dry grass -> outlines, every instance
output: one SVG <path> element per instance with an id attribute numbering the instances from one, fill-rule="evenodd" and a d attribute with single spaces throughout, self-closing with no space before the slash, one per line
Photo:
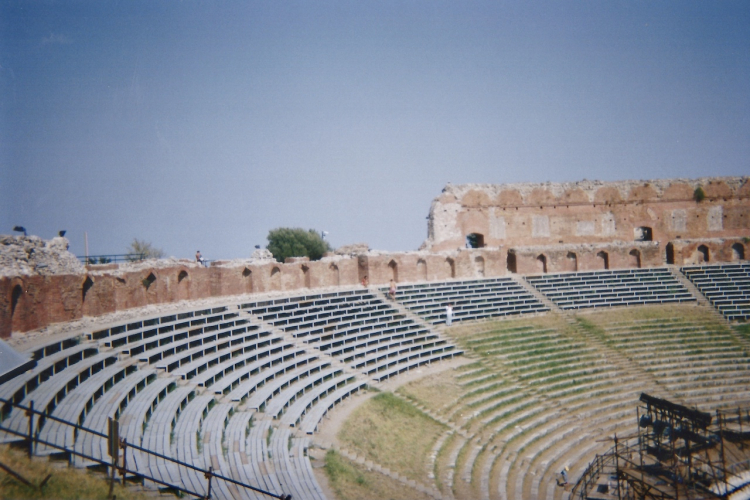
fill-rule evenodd
<path id="1" fill-rule="evenodd" d="M 437 374 L 414 381 L 408 383 L 400 387 L 396 392 L 429 408 L 435 409 L 439 411 L 455 403 L 458 398 L 467 391 L 458 382 L 456 377 L 459 373 L 454 370 L 447 370 Z"/>
<path id="2" fill-rule="evenodd" d="M 0 499 L 59 499 L 63 500 L 92 499 L 109 499 L 109 483 L 101 473 L 88 472 L 84 470 L 58 466 L 45 459 L 37 458 L 29 462 L 25 452 L 5 446 L 0 446 L 0 462 L 32 483 L 36 487 L 29 487 L 0 469 Z M 114 493 L 118 499 L 127 500 L 144 500 L 152 497 L 140 492 L 115 484 Z M 38 487 L 49 474 L 53 475 L 41 490 Z"/>
<path id="3" fill-rule="evenodd" d="M 368 470 L 365 466 L 352 462 L 331 449 L 325 456 L 325 469 L 329 479 L 329 484 L 336 494 L 339 500 L 379 500 L 383 499 L 396 500 L 426 500 L 430 497 L 414 489 L 405 486 L 399 482 L 380 473 Z"/>
<path id="4" fill-rule="evenodd" d="M 599 310 L 585 310 L 577 311 L 576 315 L 590 320 L 599 324 L 609 324 L 623 322 L 630 322 L 642 320 L 649 320 L 665 318 L 699 318 L 712 320 L 710 313 L 702 307 L 698 307 L 694 304 L 688 304 L 676 305 L 661 305 L 630 307 L 624 307 Z"/>
<path id="5" fill-rule="evenodd" d="M 372 461 L 412 479 L 428 484 L 432 482 L 428 477 L 429 455 L 435 442 L 446 428 L 443 424 L 435 421 L 407 402 L 387 392 L 379 394 L 365 403 L 350 416 L 340 430 L 338 437 L 343 446 Z"/>

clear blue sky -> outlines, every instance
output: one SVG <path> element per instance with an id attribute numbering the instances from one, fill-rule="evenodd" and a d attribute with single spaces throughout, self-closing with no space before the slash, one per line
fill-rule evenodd
<path id="1" fill-rule="evenodd" d="M 629 179 L 750 174 L 750 3 L 746 1 L 548 1 L 544 2 L 370 1 L 47 1 L 5 0 L 0 3 L 0 234 L 19 224 L 45 239 L 66 228 L 73 253 L 83 254 L 84 232 L 88 232 L 90 254 L 123 253 L 134 237 L 147 240 L 176 257 L 191 257 L 198 248 L 207 259 L 247 257 L 273 227 L 286 226 L 328 230 L 334 247 L 360 241 L 382 250 L 414 250 L 426 239 L 428 205 L 446 183 L 491 183 Z"/>

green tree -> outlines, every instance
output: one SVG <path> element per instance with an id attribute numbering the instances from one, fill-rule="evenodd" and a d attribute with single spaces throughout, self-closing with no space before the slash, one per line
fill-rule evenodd
<path id="1" fill-rule="evenodd" d="M 694 198 L 696 202 L 702 202 L 705 198 L 705 193 L 703 189 L 700 186 L 695 189 L 694 194 Z"/>
<path id="2" fill-rule="evenodd" d="M 270 231 L 267 237 L 269 243 L 267 247 L 277 261 L 284 262 L 287 257 L 299 257 L 306 256 L 313 260 L 319 260 L 327 252 L 332 249 L 329 245 L 316 230 L 311 229 L 307 231 L 301 228 L 277 228 Z"/>
<path id="3" fill-rule="evenodd" d="M 136 254 L 140 256 L 135 256 L 128 260 L 139 260 L 141 254 L 143 259 L 147 259 L 154 258 L 154 259 L 163 258 L 165 254 L 162 249 L 156 248 L 149 242 L 135 238 L 134 239 L 126 253 L 133 255 Z"/>

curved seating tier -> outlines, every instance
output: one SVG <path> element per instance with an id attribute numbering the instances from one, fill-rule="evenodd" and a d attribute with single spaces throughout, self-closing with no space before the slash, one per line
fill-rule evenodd
<path id="1" fill-rule="evenodd" d="M 461 280 L 432 283 L 404 284 L 397 287 L 396 300 L 412 312 L 433 324 L 445 324 L 445 308 L 448 303 L 453 304 L 453 321 L 464 321 L 548 311 L 548 307 L 542 303 L 512 278 L 487 278 L 489 279 Z M 382 292 L 387 293 L 388 289 L 383 287 Z"/>
<path id="2" fill-rule="evenodd" d="M 577 316 L 548 315 L 479 324 L 473 333 L 464 328 L 456 339 L 459 346 L 479 360 L 444 373 L 447 395 L 436 392 L 434 377 L 409 383 L 397 391 L 450 426 L 433 451 L 436 488 L 457 498 L 566 498 L 567 492 L 555 484 L 561 470 L 568 465 L 573 481 L 596 455 L 612 447 L 611 435 L 627 434 L 636 418 L 635 409 L 642 391 L 702 410 L 730 409 L 750 403 L 750 358 L 741 338 L 705 309 L 679 305 L 655 308 L 651 307 L 587 312 Z"/>
<path id="3" fill-rule="evenodd" d="M 363 372 L 378 381 L 424 364 L 461 354 L 454 346 L 431 331 L 425 326 L 408 317 L 390 304 L 384 302 L 376 295 L 365 289 L 353 289 L 341 291 L 283 298 L 242 304 L 240 308 L 291 335 L 309 346 L 340 360 L 354 370 Z"/>
<path id="4" fill-rule="evenodd" d="M 278 494 L 291 492 L 297 498 L 325 498 L 314 478 L 305 452 L 308 442 L 291 434 L 298 428 L 311 435 L 325 414 L 343 399 L 367 386 L 367 374 L 379 380 L 419 365 L 455 355 L 454 346 L 367 290 L 342 290 L 334 293 L 285 297 L 248 304 L 206 308 L 147 318 L 75 335 L 34 350 L 37 367 L 0 385 L 0 396 L 23 406 L 33 401 L 35 408 L 46 413 L 35 419 L 35 435 L 41 440 L 85 454 L 70 461 L 79 467 L 97 466 L 97 460 L 109 461 L 106 438 L 59 423 L 56 417 L 105 434 L 110 417 L 120 419 L 120 435 L 130 445 L 137 445 L 176 458 L 202 470 L 194 470 L 129 447 L 125 451 L 128 466 L 149 477 L 187 489 L 201 496 L 208 494 L 204 469 L 211 467 L 217 473 Z M 216 498 L 266 498 L 250 490 L 217 478 L 210 493 Z M 2 425 L 25 435 L 29 424 L 25 412 L 3 404 Z M 57 448 L 37 445 L 37 454 L 60 453 Z M 0 438 L 9 443 L 23 438 L 3 432 Z M 145 487 L 164 489 L 166 485 L 145 480 Z M 265 457 L 256 464 L 247 459 Z"/>
<path id="5" fill-rule="evenodd" d="M 604 307 L 676 303 L 689 302 L 697 300 L 671 273 L 668 268 L 651 268 L 593 271 L 527 276 L 526 280 L 563 310 Z"/>
<path id="6" fill-rule="evenodd" d="M 709 301 L 729 320 L 740 320 L 745 321 L 750 320 L 750 263 L 744 263 L 697 266 L 685 266 L 680 269 Z"/>

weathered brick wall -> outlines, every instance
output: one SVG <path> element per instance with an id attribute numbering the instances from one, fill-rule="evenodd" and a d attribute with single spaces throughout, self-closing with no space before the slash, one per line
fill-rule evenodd
<path id="1" fill-rule="evenodd" d="M 622 242 L 635 241 L 640 227 L 650 228 L 653 241 L 660 242 L 663 249 L 670 240 L 704 238 L 736 238 L 750 235 L 750 183 L 746 177 L 686 180 L 626 181 L 609 183 L 588 181 L 569 183 L 490 185 L 448 185 L 440 196 L 433 201 L 428 222 L 428 238 L 422 248 L 434 251 L 448 250 L 465 247 L 467 234 L 482 234 L 485 246 L 513 248 L 519 246 Z M 701 202 L 695 200 L 694 193 L 699 186 L 706 195 Z"/>
<path id="2" fill-rule="evenodd" d="M 51 274 L 48 266 L 22 266 L 0 278 L 0 336 L 33 330 L 47 325 L 149 305 L 218 297 L 358 285 L 366 275 L 372 285 L 385 285 L 393 278 L 399 283 L 499 276 L 512 272 L 527 274 L 658 266 L 667 262 L 679 265 L 745 259 L 750 251 L 750 185 L 747 178 L 710 179 L 607 183 L 586 181 L 566 184 L 526 184 L 499 186 L 448 186 L 433 203 L 428 224 L 429 237 L 422 251 L 389 253 L 370 252 L 362 255 L 330 256 L 314 263 L 302 257 L 283 263 L 265 260 L 215 262 L 209 269 L 190 261 L 156 262 L 121 267 L 113 264 Z M 486 247 L 477 249 L 464 249 L 466 234 L 481 234 Z M 651 227 L 653 241 L 635 241 L 637 228 Z M 700 202 L 692 199 L 697 186 L 701 186 L 707 198 Z M 24 245 L 42 249 L 43 242 L 29 240 Z"/>

